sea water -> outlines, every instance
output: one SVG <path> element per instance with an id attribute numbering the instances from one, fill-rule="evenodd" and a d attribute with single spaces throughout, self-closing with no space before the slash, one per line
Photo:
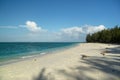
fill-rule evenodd
<path id="1" fill-rule="evenodd" d="M 40 55 L 49 54 L 53 52 L 58 50 L 62 50 L 68 48 L 72 46 L 74 46 L 79 43 L 71 42 L 3 42 L 1 43 L 0 44 L 0 65 L 1 65 L 15 61 L 27 58 L 33 57 L 37 55 L 37 56 Z"/>

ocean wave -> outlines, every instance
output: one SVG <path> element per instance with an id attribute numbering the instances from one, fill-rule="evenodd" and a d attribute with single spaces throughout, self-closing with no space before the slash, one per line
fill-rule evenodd
<path id="1" fill-rule="evenodd" d="M 24 58 L 28 58 L 33 57 L 35 56 L 22 56 L 24 57 L 20 57 L 24 59 Z"/>
<path id="2" fill-rule="evenodd" d="M 47 54 L 45 53 L 39 53 L 42 55 Z"/>
<path id="3" fill-rule="evenodd" d="M 37 55 L 30 55 L 28 56 L 23 56 L 21 57 L 22 59 L 34 57 Z M 45 55 L 47 53 L 42 52 L 44 53 L 40 53 L 40 55 Z"/>

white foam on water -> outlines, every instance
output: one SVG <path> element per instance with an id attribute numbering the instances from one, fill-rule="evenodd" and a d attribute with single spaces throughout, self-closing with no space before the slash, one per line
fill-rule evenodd
<path id="1" fill-rule="evenodd" d="M 33 55 L 31 56 L 30 54 L 29 56 L 25 56 L 21 57 L 22 59 L 29 58 L 36 56 L 37 55 Z M 45 55 L 47 53 L 42 52 L 44 53 L 40 53 L 40 55 Z"/>
<path id="2" fill-rule="evenodd" d="M 44 53 L 39 53 L 42 55 L 47 54 L 43 52 Z"/>
<path id="3" fill-rule="evenodd" d="M 22 56 L 24 57 L 20 57 L 24 59 L 25 58 L 29 58 L 34 56 Z"/>

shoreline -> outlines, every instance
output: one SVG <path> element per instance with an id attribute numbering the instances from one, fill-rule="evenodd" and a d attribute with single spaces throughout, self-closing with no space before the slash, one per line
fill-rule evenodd
<path id="1" fill-rule="evenodd" d="M 17 63 L 17 62 L 25 61 L 25 60 L 30 60 L 34 58 L 38 58 L 38 57 L 40 58 L 40 57 L 42 57 L 42 56 L 50 55 L 50 54 L 55 54 L 59 52 L 61 52 L 67 49 L 70 49 L 70 48 L 75 47 L 78 45 L 82 43 L 73 44 L 69 46 L 64 46 L 64 48 L 63 47 L 61 47 L 57 49 L 54 49 L 49 51 L 49 50 L 45 52 L 42 52 L 42 53 L 38 54 L 38 51 L 37 54 L 36 53 L 35 54 L 29 54 L 29 55 L 22 56 L 20 57 L 18 56 L 18 59 L 13 59 L 14 60 L 6 61 L 0 64 L 0 66 L 8 65 L 13 63 Z M 26 58 L 23 58 L 23 57 L 26 57 Z M 59 51 L 58 49 L 60 49 Z M 60 51 L 61 49 L 62 51 Z M 54 50 L 54 51 L 53 51 Z M 43 53 L 43 54 L 42 54 Z"/>
<path id="2" fill-rule="evenodd" d="M 58 51 L 52 54 L 46 54 L 42 56 L 38 56 L 14 63 L 9 64 L 0 66 L 0 79 L 3 80 L 82 80 L 90 80 L 88 79 L 95 80 L 119 80 L 120 78 L 119 76 L 120 72 L 120 57 L 119 59 L 120 54 L 119 49 L 120 45 L 112 45 L 97 43 L 81 43 L 74 46 L 72 47 L 64 50 L 62 51 Z M 108 53 L 104 56 L 100 54 L 102 51 L 106 50 L 107 47 L 108 49 L 112 51 Z M 81 55 L 85 55 L 90 56 L 84 59 L 81 58 Z M 92 71 L 93 73 L 90 72 Z M 115 48 L 115 52 L 114 50 Z M 7 78 L 6 76 L 7 74 Z M 109 66 L 110 65 L 112 66 Z"/>

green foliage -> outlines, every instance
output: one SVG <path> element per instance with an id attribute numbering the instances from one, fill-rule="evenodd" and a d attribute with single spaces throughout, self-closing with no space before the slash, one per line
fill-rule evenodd
<path id="1" fill-rule="evenodd" d="M 113 27 L 115 28 L 107 29 L 103 30 L 92 34 L 88 34 L 86 38 L 86 41 L 89 42 L 95 42 L 108 43 L 120 43 L 120 27 L 118 26 Z"/>

